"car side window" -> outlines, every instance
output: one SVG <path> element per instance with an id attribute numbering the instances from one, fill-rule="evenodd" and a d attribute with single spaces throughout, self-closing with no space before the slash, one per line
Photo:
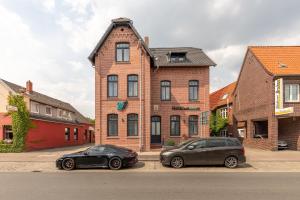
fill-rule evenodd
<path id="1" fill-rule="evenodd" d="M 239 141 L 235 140 L 227 140 L 227 146 L 240 146 L 240 145 Z"/>
<path id="2" fill-rule="evenodd" d="M 212 148 L 213 147 L 225 147 L 226 145 L 226 141 L 225 140 L 217 139 L 212 139 L 208 140 L 208 147 Z"/>
<path id="3" fill-rule="evenodd" d="M 104 151 L 105 149 L 105 147 L 101 146 L 100 147 L 96 146 L 89 149 L 90 154 L 91 153 L 100 153 Z"/>
<path id="4" fill-rule="evenodd" d="M 197 141 L 191 144 L 191 145 L 195 147 L 195 149 L 197 149 L 206 148 L 207 146 L 207 141 L 205 140 L 200 140 L 198 141 Z"/>

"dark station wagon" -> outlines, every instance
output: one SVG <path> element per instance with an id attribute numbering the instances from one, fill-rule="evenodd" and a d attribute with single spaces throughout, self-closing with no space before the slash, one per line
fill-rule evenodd
<path id="1" fill-rule="evenodd" d="M 160 154 L 160 159 L 161 163 L 165 166 L 170 166 L 176 168 L 180 168 L 184 166 L 193 165 L 224 165 L 229 168 L 234 168 L 241 164 L 246 162 L 245 153 L 244 148 L 238 139 L 234 138 L 213 137 L 211 138 L 201 138 L 196 139 L 188 140 L 182 143 L 177 146 L 164 149 Z"/>

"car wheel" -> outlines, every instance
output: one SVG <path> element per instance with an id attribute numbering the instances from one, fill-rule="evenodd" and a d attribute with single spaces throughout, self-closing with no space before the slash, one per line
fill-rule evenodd
<path id="1" fill-rule="evenodd" d="M 230 156 L 226 158 L 224 163 L 227 168 L 236 168 L 238 165 L 238 159 L 234 156 Z"/>
<path id="2" fill-rule="evenodd" d="M 71 170 L 75 169 L 75 163 L 74 159 L 70 158 L 67 158 L 63 160 L 62 164 L 62 168 L 65 170 Z"/>
<path id="3" fill-rule="evenodd" d="M 120 158 L 116 157 L 115 157 L 111 159 L 110 158 L 109 164 L 109 168 L 113 170 L 119 170 L 122 166 L 122 160 Z"/>
<path id="4" fill-rule="evenodd" d="M 184 161 L 181 157 L 175 156 L 177 157 L 173 157 L 171 161 L 171 166 L 174 168 L 182 168 L 184 165 Z"/>

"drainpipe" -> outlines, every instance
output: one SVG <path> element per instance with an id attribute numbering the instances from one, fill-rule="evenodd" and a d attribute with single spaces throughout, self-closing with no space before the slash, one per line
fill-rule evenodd
<path id="1" fill-rule="evenodd" d="M 142 66 L 143 68 L 142 61 L 142 42 L 140 38 L 139 40 L 140 56 L 140 81 L 139 79 L 140 84 L 139 85 L 140 89 L 139 94 L 140 92 L 140 116 L 139 114 L 140 118 L 139 128 L 140 138 L 140 145 L 139 143 L 140 151 L 144 150 L 143 149 L 143 141 L 142 124 L 142 119 L 143 121 L 142 114 L 143 114 L 142 111 L 142 75 L 143 77 L 142 71 L 143 73 Z"/>

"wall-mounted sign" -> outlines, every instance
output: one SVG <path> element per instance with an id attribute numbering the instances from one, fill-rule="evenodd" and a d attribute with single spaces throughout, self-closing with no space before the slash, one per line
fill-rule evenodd
<path id="1" fill-rule="evenodd" d="M 283 79 L 281 78 L 275 80 L 275 115 L 280 115 L 287 114 L 295 112 L 294 111 L 293 107 L 291 107 L 283 108 Z"/>
<path id="2" fill-rule="evenodd" d="M 191 107 L 177 106 L 172 106 L 172 110 L 192 110 L 199 111 L 200 109 L 200 107 Z"/>
<path id="3" fill-rule="evenodd" d="M 18 108 L 14 106 L 8 105 L 7 104 L 6 109 L 8 112 L 14 112 L 18 111 Z"/>
<path id="4" fill-rule="evenodd" d="M 123 110 L 127 107 L 128 101 L 119 101 L 117 104 L 117 110 L 121 111 L 122 110 Z"/>

